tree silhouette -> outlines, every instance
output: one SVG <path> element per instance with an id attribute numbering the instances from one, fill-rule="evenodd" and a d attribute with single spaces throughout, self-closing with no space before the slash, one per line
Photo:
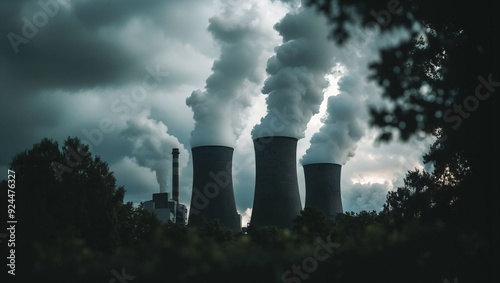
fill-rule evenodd
<path id="1" fill-rule="evenodd" d="M 312 239 L 319 237 L 326 238 L 331 232 L 333 223 L 330 221 L 322 211 L 315 207 L 305 207 L 300 213 L 293 221 L 294 225 L 293 230 L 304 237 L 308 236 Z"/>
<path id="2" fill-rule="evenodd" d="M 16 188 L 18 205 L 19 229 L 19 235 L 23 236 L 28 243 L 35 241 L 45 244 L 53 244 L 59 240 L 79 238 L 83 239 L 89 247 L 104 251 L 111 251 L 122 243 L 131 243 L 141 237 L 137 235 L 138 218 L 146 212 L 134 209 L 131 203 L 123 204 L 125 188 L 116 186 L 116 181 L 106 162 L 102 161 L 99 156 L 92 156 L 87 147 L 76 138 L 67 137 L 61 149 L 56 141 L 44 139 L 39 143 L 33 145 L 32 149 L 17 154 L 13 159 L 10 165 L 11 170 L 16 171 Z M 143 227 L 153 221 L 153 216 L 149 216 L 149 221 L 144 221 Z M 147 216 L 143 216 L 140 221 L 146 220 Z"/>
<path id="3" fill-rule="evenodd" d="M 452 242 L 461 237 L 465 239 L 458 245 L 463 252 L 455 254 L 463 259 L 458 268 L 463 275 L 459 277 L 461 281 L 491 279 L 492 273 L 498 279 L 498 271 L 491 266 L 498 265 L 498 247 L 495 240 L 500 236 L 498 226 L 498 206 L 491 201 L 498 198 L 494 172 L 498 140 L 497 129 L 498 89 L 500 85 L 500 74 L 498 68 L 498 33 L 490 27 L 498 26 L 498 21 L 492 1 L 459 2 L 435 1 L 340 0 L 336 1 L 309 0 L 308 2 L 328 17 L 332 26 L 332 38 L 341 45 L 351 38 L 347 25 L 358 22 L 361 29 L 378 29 L 383 33 L 401 28 L 410 33 L 410 39 L 392 47 L 380 50 L 380 60 L 369 65 L 373 71 L 371 78 L 383 88 L 383 97 L 391 103 L 392 108 L 370 107 L 371 125 L 381 130 L 379 141 L 389 141 L 397 137 L 404 141 L 414 136 L 433 134 L 438 138 L 424 157 L 424 161 L 434 165 L 434 172 L 413 171 L 408 173 L 404 187 L 390 193 L 384 210 L 390 214 L 389 218 L 403 228 L 415 219 L 419 221 L 446 221 L 448 229 L 454 232 Z M 480 246 L 471 252 L 468 246 Z"/>

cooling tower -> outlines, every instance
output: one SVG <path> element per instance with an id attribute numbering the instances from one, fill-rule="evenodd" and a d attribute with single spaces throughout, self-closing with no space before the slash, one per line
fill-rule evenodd
<path id="1" fill-rule="evenodd" d="M 324 212 L 324 213 L 330 220 L 334 221 L 337 214 L 343 212 L 341 197 L 340 183 L 341 169 L 341 165 L 332 163 L 319 163 L 315 164 L 308 164 L 303 166 L 305 176 L 306 192 L 305 207 L 315 207 Z"/>
<path id="2" fill-rule="evenodd" d="M 235 231 L 241 231 L 241 225 L 236 208 L 233 190 L 232 175 L 232 164 L 233 148 L 224 146 L 202 146 L 192 148 L 193 174 L 193 187 L 189 217 L 189 226 L 198 225 L 202 216 L 208 221 L 217 219 L 225 226 Z"/>
<path id="3" fill-rule="evenodd" d="M 251 224 L 260 226 L 271 225 L 282 228 L 293 228 L 293 220 L 301 211 L 301 202 L 298 188 L 296 164 L 296 157 L 297 139 L 288 137 L 262 137 L 254 140 L 255 159 L 256 169 L 256 177 L 253 208 L 251 219 Z"/>

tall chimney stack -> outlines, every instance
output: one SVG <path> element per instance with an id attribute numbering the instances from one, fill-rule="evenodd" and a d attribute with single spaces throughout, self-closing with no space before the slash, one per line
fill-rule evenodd
<path id="1" fill-rule="evenodd" d="M 178 203 L 179 203 L 179 158 L 179 149 L 177 148 L 173 148 L 172 153 L 173 158 L 172 159 L 172 199 Z"/>
<path id="2" fill-rule="evenodd" d="M 297 139 L 288 137 L 277 137 L 275 136 L 258 138 L 254 140 L 255 159 L 256 169 L 256 177 L 253 208 L 251 219 L 251 224 L 262 226 L 271 225 L 283 228 L 293 228 L 293 219 L 298 215 L 302 209 L 298 187 L 296 164 L 296 157 Z"/>
<path id="3" fill-rule="evenodd" d="M 317 163 L 313 164 L 308 164 L 303 166 L 305 176 L 306 192 L 305 207 L 315 207 L 322 211 L 330 220 L 335 221 L 336 215 L 343 212 L 340 184 L 341 169 L 341 165 L 332 163 Z"/>
<path id="4" fill-rule="evenodd" d="M 193 170 L 193 188 L 189 213 L 189 225 L 194 226 L 198 224 L 202 217 L 209 221 L 217 219 L 220 223 L 236 232 L 241 231 L 241 222 L 236 207 L 233 189 L 232 174 L 232 166 L 233 148 L 225 146 L 201 146 L 192 148 Z"/>

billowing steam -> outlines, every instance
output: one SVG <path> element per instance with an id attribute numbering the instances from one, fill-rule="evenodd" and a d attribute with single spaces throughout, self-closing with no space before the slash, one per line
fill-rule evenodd
<path id="1" fill-rule="evenodd" d="M 138 165 L 148 168 L 155 172 L 157 181 L 161 192 L 167 192 L 168 169 L 172 165 L 171 156 L 172 148 L 179 148 L 181 157 L 179 165 L 181 169 L 187 165 L 185 160 L 188 155 L 188 151 L 183 146 L 176 137 L 169 135 L 167 126 L 160 121 L 156 121 L 148 118 L 146 113 L 142 113 L 126 121 L 126 128 L 122 130 L 121 135 L 129 139 L 133 144 L 133 155 Z"/>
<path id="2" fill-rule="evenodd" d="M 374 210 L 378 212 L 382 209 L 387 196 L 387 184 L 375 183 L 362 184 L 358 183 L 350 184 L 350 185 L 348 190 L 343 190 L 343 194 L 342 198 L 344 211 L 348 211 L 359 212 L 364 210 L 366 211 L 370 211 Z"/>
<path id="3" fill-rule="evenodd" d="M 323 89 L 329 85 L 325 77 L 332 69 L 334 61 L 334 43 L 328 38 L 329 30 L 326 19 L 311 8 L 301 6 L 297 11 L 288 13 L 275 27 L 283 39 L 283 43 L 275 49 L 275 55 L 268 60 L 266 71 L 269 75 L 261 92 L 267 95 L 267 115 L 261 119 L 260 123 L 253 128 L 252 135 L 254 139 L 266 136 L 284 136 L 298 138 L 303 138 L 306 127 L 312 116 L 319 112 L 319 108 L 323 100 Z"/>
<path id="4" fill-rule="evenodd" d="M 245 127 L 248 114 L 248 110 L 256 93 L 248 89 L 251 84 L 259 85 L 263 79 L 259 73 L 262 52 L 266 43 L 267 31 L 257 7 L 253 6 L 243 11 L 237 7 L 227 6 L 225 11 L 221 17 L 211 17 L 208 29 L 220 46 L 220 58 L 214 62 L 212 68 L 213 72 L 206 81 L 205 91 L 197 90 L 192 92 L 191 96 L 186 99 L 186 104 L 191 107 L 194 114 L 195 125 L 191 138 L 191 147 L 205 145 L 218 145 L 233 146 Z"/>
<path id="5" fill-rule="evenodd" d="M 380 101 L 380 90 L 376 83 L 368 80 L 369 73 L 368 64 L 377 58 L 380 46 L 386 38 L 378 39 L 373 35 L 359 36 L 360 30 L 354 32 L 354 39 L 341 49 L 337 50 L 336 56 L 342 76 L 338 82 L 339 95 L 328 97 L 326 117 L 323 118 L 323 126 L 311 137 L 310 146 L 300 161 L 302 165 L 314 163 L 334 163 L 344 165 L 350 158 L 354 156 L 358 141 L 364 136 L 369 118 L 367 110 L 368 104 Z"/>
<path id="6" fill-rule="evenodd" d="M 365 102 L 360 94 L 355 92 L 362 90 L 356 88 L 364 79 L 359 74 L 354 71 L 348 71 L 348 73 L 341 78 L 338 84 L 340 90 L 340 94 L 328 98 L 327 109 L 327 115 L 323 120 L 323 125 L 318 132 L 313 135 L 310 141 L 310 146 L 301 160 L 302 165 L 313 163 L 333 163 L 345 165 L 349 158 L 354 156 L 358 141 L 363 137 L 366 127 L 367 115 Z"/>

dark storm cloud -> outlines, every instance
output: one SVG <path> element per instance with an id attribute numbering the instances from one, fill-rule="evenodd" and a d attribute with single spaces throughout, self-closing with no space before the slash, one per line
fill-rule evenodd
<path id="1" fill-rule="evenodd" d="M 17 13 L 7 14 L 6 10 L 0 9 L 0 17 L 2 21 L 0 28 L 0 34 L 6 35 L 0 43 L 0 59 L 3 63 L 0 68 L 8 71 L 0 80 L 7 91 L 16 95 L 25 94 L 46 89 L 78 89 L 108 84 L 117 81 L 125 75 L 136 62 L 119 46 L 100 37 L 96 34 L 89 31 L 87 26 L 63 6 L 58 6 L 59 11 L 52 17 L 48 17 L 47 24 L 39 27 L 36 26 L 36 14 L 43 11 L 33 0 L 24 5 L 30 8 L 17 9 Z M 25 38 L 26 42 L 19 43 L 13 35 Z"/>
<path id="2" fill-rule="evenodd" d="M 198 28 L 200 21 L 205 21 L 205 18 L 199 17 L 199 13 L 212 13 L 212 11 L 202 11 L 211 6 L 212 0 L 150 0 L 146 1 L 128 0 L 88 0 L 75 3 L 74 14 L 85 26 L 91 29 L 97 30 L 102 27 L 115 26 L 119 26 L 123 25 L 132 18 L 138 19 L 142 19 L 153 22 L 155 26 L 161 27 L 166 35 L 171 35 L 177 38 L 190 38 L 186 41 L 196 41 L 206 39 L 208 35 L 204 35 L 205 30 Z"/>
<path id="3" fill-rule="evenodd" d="M 132 17 L 138 17 L 151 14 L 159 7 L 168 2 L 179 2 L 179 0 L 175 1 L 155 0 L 142 1 L 128 0 L 107 0 L 105 1 L 94 0 L 90 1 L 73 1 L 74 3 L 73 7 L 75 16 L 89 28 L 96 29 L 103 26 L 114 25 L 121 25 L 126 21 Z"/>
<path id="4" fill-rule="evenodd" d="M 114 115 L 110 111 L 111 99 L 121 96 L 115 92 L 130 93 L 131 85 L 139 84 L 147 73 L 146 68 L 151 61 L 148 56 L 154 57 L 156 52 L 137 52 L 137 48 L 132 48 L 121 38 L 116 38 L 115 33 L 124 32 L 126 24 L 133 19 L 139 19 L 139 25 L 150 20 L 157 26 L 152 26 L 153 31 L 145 30 L 143 26 L 138 27 L 140 34 L 147 34 L 149 41 L 140 42 L 139 46 L 160 45 L 165 36 L 164 30 L 177 29 L 179 34 L 183 32 L 184 26 L 179 24 L 168 26 L 171 20 L 170 13 L 182 11 L 182 5 L 193 5 L 193 1 L 148 1 L 144 2 L 128 0 L 120 1 L 75 1 L 65 0 L 15 1 L 7 0 L 0 3 L 0 84 L 2 91 L 0 98 L 0 113 L 10 121 L 2 124 L 2 131 L 10 135 L 10 139 L 1 139 L 0 144 L 2 150 L 13 154 L 2 154 L 0 161 L 3 165 L 17 152 L 29 147 L 44 137 L 51 137 L 61 142 L 69 135 L 75 135 L 82 138 L 82 130 L 98 129 L 100 119 Z M 177 84 L 196 74 L 186 68 L 165 78 L 158 88 Z M 108 152 L 107 157 L 114 161 L 119 155 L 116 150 Z M 201 21 L 206 25 L 206 18 L 196 16 L 197 20 L 189 20 L 197 24 Z M 113 135 L 107 135 L 100 147 L 104 148 Z M 164 66 L 151 64 L 150 68 L 165 70 Z M 137 42 L 137 38 L 127 38 L 125 33 L 124 37 L 132 43 Z M 96 109 L 95 103 L 101 104 L 98 112 L 87 109 Z M 87 98 L 82 92 L 89 92 L 95 94 Z M 198 11 L 190 10 L 193 15 L 200 15 Z M 189 41 L 189 36 L 180 39 Z M 197 31 L 194 36 L 201 37 Z"/>
<path id="5" fill-rule="evenodd" d="M 118 0 L 104 1 L 91 0 L 85 1 L 55 0 L 43 0 L 39 1 L 1 1 L 0 6 L 0 33 L 2 37 L 0 44 L 0 75 L 0 83 L 7 92 L 17 95 L 48 89 L 72 90 L 98 86 L 118 84 L 141 78 L 146 59 L 130 53 L 126 43 L 118 41 L 108 32 L 121 28 L 131 20 L 149 21 L 161 31 L 157 35 L 159 40 L 165 36 L 165 31 L 177 30 L 177 33 L 189 34 L 190 25 L 189 21 L 182 25 L 172 23 L 170 18 L 173 13 L 183 11 L 180 1 L 162 1 L 158 0 L 148 1 Z M 130 38 L 131 43 L 139 39 Z M 143 42 L 146 46 L 152 43 Z"/>
<path id="6" fill-rule="evenodd" d="M 64 117 L 59 109 L 59 105 L 46 96 L 41 95 L 34 98 L 20 97 L 17 99 L 12 99 L 7 95 L 10 93 L 3 93 L 0 96 L 0 112 L 3 118 L 1 123 L 2 137 L 0 140 L 0 147 L 2 150 L 0 157 L 0 164 L 6 164 L 11 161 L 14 154 L 32 146 L 32 144 L 40 140 L 32 140 L 33 135 L 39 138 L 41 133 L 49 131 L 59 126 L 60 120 Z M 44 103 L 48 107 L 38 107 Z"/>

